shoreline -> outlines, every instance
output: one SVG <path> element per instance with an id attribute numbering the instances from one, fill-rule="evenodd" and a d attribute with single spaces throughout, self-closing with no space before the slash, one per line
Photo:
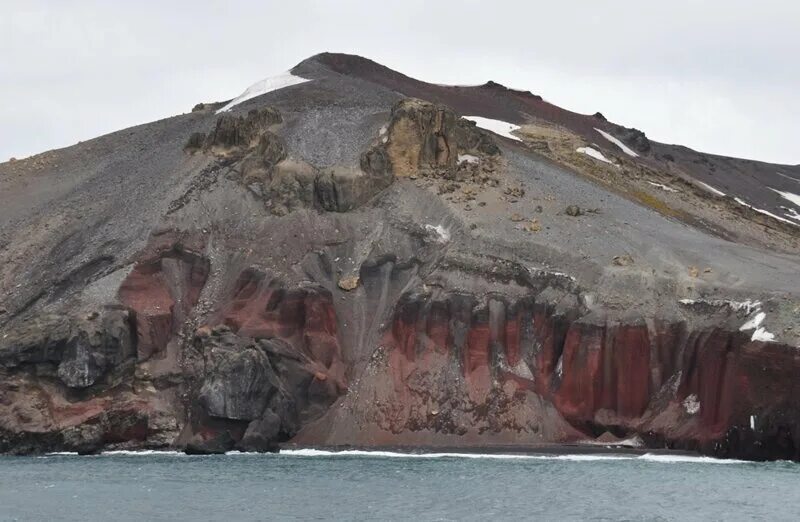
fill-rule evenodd
<path id="1" fill-rule="evenodd" d="M 646 454 L 714 458 L 701 453 L 685 450 L 642 448 L 610 444 L 601 445 L 579 444 L 546 444 L 471 446 L 445 445 L 418 446 L 398 445 L 365 446 L 361 445 L 311 445 L 284 443 L 279 446 L 280 451 L 289 450 L 293 451 L 308 450 L 326 451 L 335 453 L 347 451 L 404 453 L 412 455 L 417 454 L 438 454 L 493 455 L 525 456 L 592 455 L 608 455 L 641 456 Z M 723 459 L 715 458 L 719 460 L 736 460 L 734 459 Z"/>

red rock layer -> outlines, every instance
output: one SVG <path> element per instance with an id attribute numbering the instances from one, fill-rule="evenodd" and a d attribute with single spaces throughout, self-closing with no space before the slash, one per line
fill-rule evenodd
<path id="1" fill-rule="evenodd" d="M 330 292 L 320 287 L 286 289 L 278 283 L 270 280 L 262 273 L 249 269 L 239 275 L 227 305 L 215 322 L 228 326 L 240 336 L 258 339 L 265 338 L 275 338 L 283 340 L 318 364 L 316 380 L 319 386 L 328 387 L 332 386 L 339 387 L 337 394 L 345 389 L 345 368 L 342 359 L 338 336 L 336 314 Z"/>
<path id="2" fill-rule="evenodd" d="M 562 416 L 590 437 L 609 429 L 623 436 L 638 433 L 655 444 L 697 449 L 725 456 L 735 455 L 753 458 L 800 458 L 800 407 L 793 398 L 800 396 L 800 353 L 794 348 L 773 343 L 752 342 L 743 333 L 718 330 L 687 332 L 685 323 L 638 319 L 619 323 L 587 317 L 576 321 L 577 310 L 558 314 L 551 305 L 522 301 L 510 305 L 494 298 L 482 303 L 461 294 L 430 302 L 423 295 L 402 300 L 383 342 L 418 367 L 430 353 L 446 353 L 459 365 L 470 396 L 510 381 L 553 402 Z"/>
<path id="3" fill-rule="evenodd" d="M 120 287 L 119 296 L 122 303 L 134 312 L 134 321 L 136 326 L 138 359 L 143 361 L 163 352 L 172 335 L 183 322 L 191 309 L 196 305 L 209 273 L 209 263 L 207 259 L 180 246 L 173 246 L 166 248 L 154 248 L 156 252 L 137 263 Z"/>

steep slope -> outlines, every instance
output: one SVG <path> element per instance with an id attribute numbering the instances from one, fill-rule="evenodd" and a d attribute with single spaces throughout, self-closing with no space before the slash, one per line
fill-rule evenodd
<path id="1" fill-rule="evenodd" d="M 327 54 L 309 58 L 287 74 L 257 84 L 229 104 L 199 104 L 192 113 L 133 128 L 0 167 L 0 452 L 24 452 L 177 446 L 191 452 L 274 449 L 281 441 L 318 445 L 532 445 L 638 437 L 648 446 L 696 449 L 719 456 L 800 459 L 800 412 L 794 400 L 800 363 L 798 228 L 708 192 L 689 152 L 656 143 L 597 117 L 574 114 L 494 83 L 472 88 L 435 86 L 414 80 L 359 57 Z M 737 169 L 755 179 L 776 168 L 792 183 L 796 169 L 711 157 L 720 179 L 736 179 Z M 769 176 L 768 187 L 789 189 Z M 747 200 L 768 209 L 766 199 Z"/>
<path id="2" fill-rule="evenodd" d="M 645 204 L 652 203 L 652 198 L 665 199 L 672 213 L 706 226 L 714 233 L 747 241 L 766 242 L 773 248 L 785 248 L 786 236 L 778 233 L 774 241 L 764 237 L 764 226 L 768 236 L 775 228 L 784 231 L 791 237 L 796 235 L 792 228 L 800 226 L 800 166 L 777 165 L 700 153 L 681 146 L 661 144 L 647 139 L 644 133 L 609 122 L 599 112 L 592 116 L 574 113 L 551 104 L 531 92 L 513 90 L 491 81 L 481 86 L 445 86 L 417 81 L 359 56 L 323 53 L 294 68 L 296 72 L 313 71 L 315 64 L 320 63 L 341 74 L 373 82 L 409 96 L 447 104 L 459 113 L 508 122 L 522 128 L 518 135 L 538 152 L 568 164 Z M 583 147 L 590 147 L 613 159 L 616 169 L 574 153 Z M 754 220 L 763 226 L 748 231 L 747 221 Z M 797 241 L 789 239 L 793 253 L 797 251 Z M 630 185 L 631 177 L 639 182 Z M 655 204 L 656 211 L 665 208 Z"/>

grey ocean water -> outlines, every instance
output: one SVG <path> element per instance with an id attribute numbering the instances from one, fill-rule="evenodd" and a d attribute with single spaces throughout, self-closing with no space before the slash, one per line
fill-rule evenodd
<path id="1" fill-rule="evenodd" d="M 800 520 L 800 465 L 792 463 L 749 463 L 676 456 L 619 457 L 602 455 L 523 456 L 453 455 L 401 456 L 397 454 L 352 452 L 333 454 L 310 449 L 276 455 L 187 456 L 180 454 L 108 454 L 93 456 L 0 457 L 0 520 L 103 520 L 126 521 L 175 520 L 412 520 L 416 522 L 446 520 Z"/>

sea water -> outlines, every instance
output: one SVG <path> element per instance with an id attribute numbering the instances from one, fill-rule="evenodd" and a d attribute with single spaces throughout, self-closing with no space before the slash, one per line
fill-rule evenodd
<path id="1" fill-rule="evenodd" d="M 113 452 L 95 456 L 60 455 L 0 458 L 0 520 L 102 520 L 125 521 L 176 520 L 411 520 L 415 522 L 457 520 L 800 520 L 800 465 L 786 462 L 753 463 L 674 455 L 488 455 L 445 453 L 413 455 L 388 452 L 297 450 L 274 455 L 240 454 L 201 456 L 152 452 L 135 453 Z"/>

